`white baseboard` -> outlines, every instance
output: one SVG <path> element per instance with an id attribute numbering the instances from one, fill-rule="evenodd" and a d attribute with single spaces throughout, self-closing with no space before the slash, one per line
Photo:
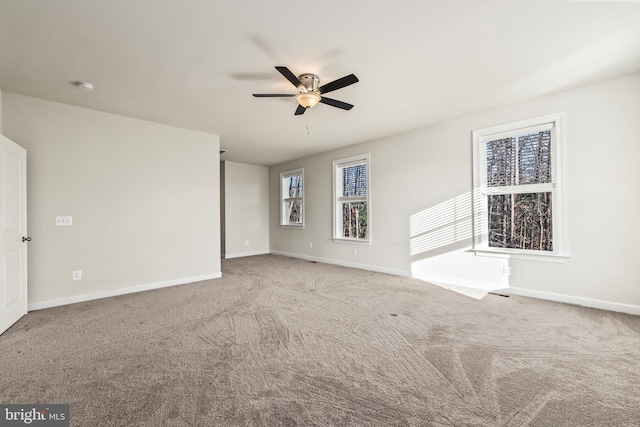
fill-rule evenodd
<path id="1" fill-rule="evenodd" d="M 411 276 L 410 272 L 405 270 L 376 266 L 365 264 L 356 263 L 337 260 L 306 255 L 272 250 L 271 254 L 284 256 L 329 264 L 366 270 L 402 276 Z"/>
<path id="2" fill-rule="evenodd" d="M 576 305 L 593 308 L 625 313 L 636 315 L 640 315 L 640 306 L 636 305 L 587 298 L 567 295 L 521 288 L 505 288 L 498 291 L 504 294 L 528 297 Z"/>
<path id="3" fill-rule="evenodd" d="M 205 275 L 197 276 L 139 285 L 129 287 L 91 293 L 31 303 L 28 303 L 28 311 L 32 311 L 59 306 L 93 300 L 110 297 L 156 289 L 208 280 L 222 277 L 222 273 L 218 272 Z"/>
<path id="4" fill-rule="evenodd" d="M 224 259 L 229 259 L 242 257 L 260 255 L 268 254 L 271 252 L 268 250 L 260 250 L 262 251 L 245 252 L 239 253 L 225 254 L 223 255 Z"/>
<path id="5" fill-rule="evenodd" d="M 445 288 L 466 287 L 490 291 L 495 291 L 504 294 L 522 296 L 570 304 L 636 315 L 640 315 L 640 306 L 601 300 L 579 297 L 542 291 L 520 288 L 506 288 L 492 283 L 418 273 L 397 269 L 341 261 L 337 260 L 306 255 L 272 250 L 272 254 L 343 266 L 403 276 L 410 276 Z"/>

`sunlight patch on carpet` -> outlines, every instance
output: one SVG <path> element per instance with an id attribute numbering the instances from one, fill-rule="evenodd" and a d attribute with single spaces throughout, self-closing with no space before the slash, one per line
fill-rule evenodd
<path id="1" fill-rule="evenodd" d="M 474 288 L 458 286 L 452 286 L 450 287 L 445 287 L 445 289 L 467 296 L 478 300 L 482 300 L 489 292 L 486 290 Z"/>

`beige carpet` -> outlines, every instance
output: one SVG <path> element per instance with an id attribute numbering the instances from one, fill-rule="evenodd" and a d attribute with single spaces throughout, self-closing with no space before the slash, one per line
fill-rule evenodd
<path id="1" fill-rule="evenodd" d="M 0 403 L 70 403 L 72 426 L 370 426 L 640 426 L 640 317 L 522 298 L 490 295 L 479 301 L 416 280 L 269 255 L 223 261 L 222 279 L 32 312 L 0 337 Z"/>

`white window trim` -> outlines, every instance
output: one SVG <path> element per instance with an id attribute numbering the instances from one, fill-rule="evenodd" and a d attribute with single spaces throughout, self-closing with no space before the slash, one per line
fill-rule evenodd
<path id="1" fill-rule="evenodd" d="M 305 225 L 305 219 L 306 215 L 305 206 L 305 185 L 304 168 L 298 168 L 298 169 L 282 172 L 280 174 L 280 179 L 279 183 L 280 189 L 280 224 L 281 228 L 303 229 Z M 302 175 L 302 197 L 298 198 L 284 198 L 283 187 L 283 180 L 294 175 Z M 300 199 L 302 207 L 302 222 L 299 224 L 292 224 L 285 221 L 285 209 L 284 207 L 286 200 L 292 200 L 294 199 Z"/>
<path id="2" fill-rule="evenodd" d="M 473 247 L 471 251 L 480 256 L 484 256 L 554 262 L 565 262 L 569 259 L 566 216 L 565 178 L 566 168 L 564 153 L 566 137 L 564 122 L 565 118 L 564 112 L 547 115 L 473 131 L 473 214 Z M 553 184 L 522 185 L 513 193 L 523 193 L 531 190 L 552 189 L 553 223 L 553 251 L 543 251 L 501 248 L 492 248 L 488 246 L 486 195 L 496 191 L 486 187 L 486 169 L 480 166 L 484 164 L 483 153 L 483 142 L 492 139 L 499 139 L 508 135 L 512 135 L 520 129 L 537 127 L 542 128 L 551 123 L 554 130 L 554 152 L 555 159 L 552 166 L 553 174 Z"/>
<path id="3" fill-rule="evenodd" d="M 333 161 L 333 181 L 333 238 L 333 242 L 338 243 L 344 243 L 370 246 L 372 241 L 371 212 L 371 197 L 370 184 L 371 170 L 370 155 L 366 154 L 354 156 Z M 363 163 L 367 164 L 367 174 L 366 178 L 367 190 L 367 197 L 348 198 L 352 200 L 360 199 L 367 202 L 367 239 L 350 238 L 340 237 L 338 228 L 341 223 L 341 217 L 342 213 L 337 210 L 339 199 L 337 195 L 336 180 L 336 173 L 338 168 Z"/>

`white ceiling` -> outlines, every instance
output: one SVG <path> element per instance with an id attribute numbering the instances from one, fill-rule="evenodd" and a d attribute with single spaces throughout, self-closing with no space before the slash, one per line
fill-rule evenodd
<path id="1" fill-rule="evenodd" d="M 425 126 L 440 121 L 640 70 L 640 1 L 449 0 L 325 0 L 317 2 L 293 2 L 257 0 L 102 0 L 0 0 L 0 86 L 1 90 L 221 135 L 221 148 L 229 150 L 221 159 L 256 164 L 269 165 Z M 288 66 L 295 74 L 318 73 L 322 84 L 354 72 L 361 82 L 331 93 L 330 97 L 356 105 L 350 112 L 321 104 L 301 116 L 293 116 L 297 105 L 293 98 L 253 98 L 252 93 L 296 93 L 296 89 L 273 68 L 278 65 Z M 82 92 L 70 83 L 81 79 L 95 84 L 94 92 Z"/>

